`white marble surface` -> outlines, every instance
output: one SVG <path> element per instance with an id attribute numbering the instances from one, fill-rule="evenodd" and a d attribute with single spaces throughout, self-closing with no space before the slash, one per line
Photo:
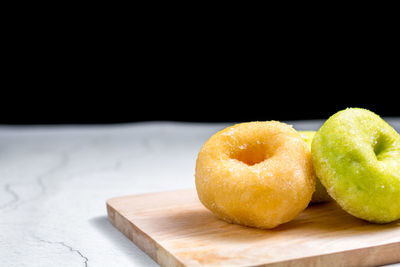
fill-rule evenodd
<path id="1" fill-rule="evenodd" d="M 101 126 L 38 126 L 20 127 L 0 126 L 0 266 L 159 266 L 110 224 L 106 216 L 105 201 L 111 197 L 194 187 L 194 169 L 196 156 L 201 146 L 210 135 L 230 124 L 204 124 L 161 122 L 146 122 L 129 124 Z M 321 121 L 300 121 L 291 123 L 298 130 L 315 130 L 321 125 Z M 388 119 L 395 128 L 400 129 L 400 119 Z"/>

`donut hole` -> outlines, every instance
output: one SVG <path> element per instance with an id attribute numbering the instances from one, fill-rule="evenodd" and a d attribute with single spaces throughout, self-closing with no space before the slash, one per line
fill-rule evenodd
<path id="1" fill-rule="evenodd" d="M 389 144 L 388 144 L 389 142 L 388 137 L 387 139 L 385 135 L 379 135 L 376 139 L 373 145 L 373 150 L 378 160 L 382 160 L 383 159 L 385 155 L 385 151 L 386 151 Z"/>
<path id="2" fill-rule="evenodd" d="M 266 160 L 268 156 L 267 151 L 265 146 L 260 144 L 256 144 L 258 145 L 243 145 L 239 146 L 237 150 L 232 151 L 230 157 L 237 160 L 242 162 L 250 166 L 257 164 Z"/>

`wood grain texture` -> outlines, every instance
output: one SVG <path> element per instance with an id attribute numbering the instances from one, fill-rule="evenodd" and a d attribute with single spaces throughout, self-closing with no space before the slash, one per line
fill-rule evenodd
<path id="1" fill-rule="evenodd" d="M 114 198 L 107 201 L 107 209 L 109 218 L 112 224 L 140 247 L 146 253 L 162 266 L 373 266 L 400 262 L 400 221 L 382 225 L 372 224 L 358 219 L 346 213 L 333 202 L 310 206 L 292 221 L 271 230 L 261 230 L 227 223 L 218 219 L 201 204 L 194 189 L 182 190 Z"/>

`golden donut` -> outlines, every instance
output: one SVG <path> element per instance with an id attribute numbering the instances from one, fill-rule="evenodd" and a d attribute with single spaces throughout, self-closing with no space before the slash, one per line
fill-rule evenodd
<path id="1" fill-rule="evenodd" d="M 256 228 L 272 228 L 291 220 L 307 207 L 315 189 L 315 176 L 308 147 L 298 132 L 289 125 L 276 121 L 242 123 L 229 127 L 215 134 L 202 146 L 196 162 L 195 179 L 198 196 L 203 205 L 210 210 L 218 217 L 226 221 Z"/>

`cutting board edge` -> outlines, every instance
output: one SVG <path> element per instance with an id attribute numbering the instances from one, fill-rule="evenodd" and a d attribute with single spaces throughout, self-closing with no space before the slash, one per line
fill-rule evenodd
<path id="1" fill-rule="evenodd" d="M 152 238 L 147 234 L 131 222 L 114 208 L 111 203 L 113 199 L 119 199 L 116 197 L 106 201 L 106 204 L 108 217 L 112 225 L 118 229 L 122 233 L 143 251 L 155 261 L 161 265 L 167 267 L 182 267 L 186 266 Z M 124 227 L 129 224 L 130 231 Z"/>
<path id="2" fill-rule="evenodd" d="M 355 249 L 344 250 L 342 251 L 310 256 L 299 258 L 295 258 L 281 261 L 277 261 L 259 265 L 251 265 L 246 267 L 294 267 L 292 266 L 301 267 L 307 267 L 311 266 L 316 267 L 322 267 L 326 266 L 326 262 L 334 262 L 334 266 L 353 267 L 364 266 L 362 267 L 371 266 L 379 266 L 400 263 L 400 242 L 395 242 L 383 245 L 366 247 Z M 355 258 L 354 254 L 361 254 Z M 374 256 L 379 254 L 379 258 Z M 384 258 L 381 254 L 385 254 Z"/>
<path id="3" fill-rule="evenodd" d="M 324 254 L 314 255 L 308 256 L 301 258 L 285 259 L 281 261 L 274 261 L 260 264 L 248 265 L 242 265 L 247 267 L 276 266 L 326 266 L 326 262 L 335 262 L 335 266 L 373 266 L 400 263 L 400 242 L 396 242 L 360 248 L 344 250 L 339 252 L 328 252 Z M 135 195 L 127 196 L 115 197 L 106 201 L 108 217 L 111 223 L 120 231 L 155 261 L 163 266 L 188 266 L 171 253 L 138 227 L 113 206 L 113 202 L 123 198 L 130 198 L 153 194 L 153 193 L 148 194 Z M 360 255 L 357 257 L 353 257 L 355 253 Z M 125 227 L 129 224 L 129 229 Z M 181 190 L 172 190 L 176 192 Z M 385 256 L 381 257 L 383 253 Z"/>

